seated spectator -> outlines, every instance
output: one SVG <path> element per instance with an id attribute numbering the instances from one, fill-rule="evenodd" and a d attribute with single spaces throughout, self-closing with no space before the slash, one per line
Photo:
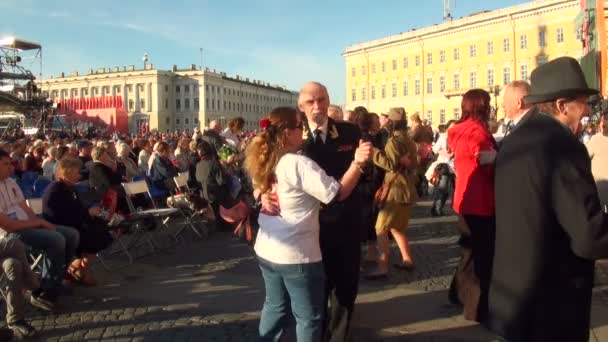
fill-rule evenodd
<path id="1" fill-rule="evenodd" d="M 12 171 L 10 160 L 8 153 L 0 149 L 0 194 L 2 199 L 0 203 L 0 225 L 1 231 L 15 236 L 34 249 L 45 253 L 45 261 L 43 266 L 41 283 L 40 288 L 32 291 L 31 304 L 47 311 L 54 311 L 59 294 L 59 290 L 65 275 L 66 262 L 70 262 L 75 254 L 79 239 L 78 231 L 73 228 L 53 224 L 36 216 L 34 212 L 27 206 L 21 190 L 15 181 L 9 177 Z"/>
<path id="2" fill-rule="evenodd" d="M 215 208 L 218 204 L 226 208 L 232 208 L 237 202 L 230 194 L 230 176 L 226 174 L 216 155 L 213 146 L 205 141 L 201 141 L 197 148 L 200 160 L 196 166 L 196 170 L 194 175 L 197 182 L 200 183 L 202 192 L 204 199 L 213 204 Z"/>
<path id="3" fill-rule="evenodd" d="M 89 176 L 89 185 L 100 199 L 107 195 L 108 190 L 113 190 L 119 194 L 122 194 L 122 176 L 118 173 L 116 171 L 117 166 L 115 161 L 113 161 L 108 152 L 104 147 L 94 147 L 91 155 L 93 158 L 93 164 Z M 125 207 L 121 205 L 120 207 L 124 209 Z M 120 199 L 123 196 L 119 196 Z"/>
<path id="4" fill-rule="evenodd" d="M 178 175 L 178 170 L 173 165 L 170 160 L 170 150 L 169 145 L 165 142 L 158 142 L 155 151 L 156 155 L 151 165 L 149 176 L 151 180 L 157 188 L 168 192 L 169 190 L 166 182 L 172 182 L 173 178 Z"/>
<path id="5" fill-rule="evenodd" d="M 144 140 L 142 143 L 142 146 L 140 151 L 138 155 L 138 167 L 142 170 L 143 174 L 147 174 L 148 170 L 148 165 L 149 159 L 151 155 L 151 146 L 152 146 L 149 141 Z"/>
<path id="6" fill-rule="evenodd" d="M 78 258 L 73 261 L 68 270 L 73 279 L 88 286 L 96 286 L 96 281 L 89 267 L 95 259 L 96 253 L 108 247 L 112 242 L 112 238 L 108 231 L 106 223 L 99 218 L 102 211 L 101 207 L 96 206 L 86 209 L 79 199 L 74 187 L 80 179 L 79 166 L 79 160 L 65 159 L 59 162 L 56 173 L 56 181 L 50 184 L 43 195 L 43 212 L 45 219 L 52 223 L 74 227 L 80 234 L 80 242 L 76 251 Z"/>
<path id="7" fill-rule="evenodd" d="M 29 324 L 25 319 L 25 304 L 24 291 L 38 289 L 40 285 L 37 275 L 30 269 L 26 254 L 26 246 L 18 239 L 6 236 L 0 239 L 0 263 L 5 277 L 3 284 L 7 310 L 6 321 L 7 325 L 14 333 L 17 337 L 21 338 L 34 337 L 37 333 L 36 329 Z M 3 340 L 1 338 L 5 334 L 0 334 L 0 341 L 8 341 L 11 339 Z"/>
<path id="8" fill-rule="evenodd" d="M 23 172 L 32 172 L 37 174 L 42 175 L 42 166 L 40 161 L 38 157 L 44 154 L 43 148 L 36 148 L 33 153 L 29 154 L 23 159 L 23 163 L 22 168 Z"/>
<path id="9" fill-rule="evenodd" d="M 126 181 L 131 181 L 134 177 L 143 175 L 142 171 L 131 157 L 131 149 L 128 144 L 124 143 L 119 143 L 117 151 L 118 155 L 118 159 L 117 162 L 122 165 L 122 169 L 125 174 L 121 174 Z"/>
<path id="10" fill-rule="evenodd" d="M 42 166 L 43 172 L 43 176 L 51 180 L 54 179 L 55 167 L 56 161 L 57 163 L 58 148 L 53 146 L 51 146 L 48 150 L 48 157 L 43 161 Z"/>

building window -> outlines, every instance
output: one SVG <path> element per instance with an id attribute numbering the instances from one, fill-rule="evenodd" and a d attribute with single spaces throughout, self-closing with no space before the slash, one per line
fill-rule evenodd
<path id="1" fill-rule="evenodd" d="M 209 110 L 209 100 L 207 97 L 205 100 L 205 109 L 208 110 Z"/>
<path id="2" fill-rule="evenodd" d="M 176 125 L 180 125 L 180 120 L 181 119 L 177 118 L 175 120 Z"/>
<path id="3" fill-rule="evenodd" d="M 432 110 L 428 110 L 427 112 L 427 116 L 426 119 L 428 120 L 428 124 L 431 125 L 432 125 L 433 121 L 433 114 Z"/>
<path id="4" fill-rule="evenodd" d="M 177 87 L 176 85 L 176 93 L 180 93 L 180 88 L 182 88 L 178 85 Z"/>
<path id="5" fill-rule="evenodd" d="M 145 107 L 145 101 L 144 99 L 140 99 L 140 110 L 142 110 L 143 111 Z"/>
<path id="6" fill-rule="evenodd" d="M 527 49 L 527 35 L 521 35 L 520 38 L 520 49 L 525 50 L 523 49 Z"/>
<path id="7" fill-rule="evenodd" d="M 189 120 L 190 119 L 186 118 L 183 120 L 185 121 L 185 125 L 189 125 Z"/>
<path id="8" fill-rule="evenodd" d="M 493 50 L 494 52 L 493 46 L 493 42 L 491 41 L 489 42 L 487 42 L 487 54 L 489 55 L 493 55 Z"/>
<path id="9" fill-rule="evenodd" d="M 186 98 L 184 101 L 184 104 L 185 110 L 189 110 L 190 108 L 190 99 Z"/>
<path id="10" fill-rule="evenodd" d="M 426 81 L 426 93 L 428 94 L 432 94 L 433 92 L 433 79 L 431 78 L 427 78 Z"/>
<path id="11" fill-rule="evenodd" d="M 215 99 L 212 99 L 211 102 L 211 109 L 214 110 L 215 110 Z"/>
<path id="12" fill-rule="evenodd" d="M 427 65 L 431 65 L 433 62 L 433 57 L 432 53 L 427 53 Z"/>
<path id="13" fill-rule="evenodd" d="M 127 84 L 129 85 L 126 85 L 127 92 L 131 93 L 133 90 L 133 88 L 132 84 Z"/>
<path id="14" fill-rule="evenodd" d="M 187 94 L 190 92 L 190 87 L 189 85 L 185 85 L 184 87 L 186 95 Z"/>
<path id="15" fill-rule="evenodd" d="M 477 86 L 477 73 L 475 72 L 470 72 L 470 88 L 476 88 Z"/>
<path id="16" fill-rule="evenodd" d="M 383 73 L 386 72 L 386 62 L 383 61 L 381 64 L 382 71 Z"/>
<path id="17" fill-rule="evenodd" d="M 134 101 L 133 99 L 129 99 L 128 104 L 129 110 L 133 110 L 134 108 Z"/>
<path id="18" fill-rule="evenodd" d="M 170 118 L 168 117 L 167 116 L 165 121 L 168 126 L 170 123 Z"/>
<path id="19" fill-rule="evenodd" d="M 460 108 L 454 108 L 453 111 L 453 119 L 455 120 L 459 120 L 460 118 Z"/>
<path id="20" fill-rule="evenodd" d="M 366 74 L 366 68 L 367 67 L 363 66 L 361 68 L 361 75 L 365 76 Z"/>
<path id="21" fill-rule="evenodd" d="M 374 74 L 376 73 L 376 67 L 375 63 L 371 65 L 371 73 Z"/>
<path id="22" fill-rule="evenodd" d="M 168 109 L 169 100 L 167 99 L 165 99 L 165 109 Z"/>
<path id="23" fill-rule="evenodd" d="M 180 99 L 176 99 L 176 110 L 179 110 L 177 111 L 181 110 L 181 101 Z"/>
<path id="24" fill-rule="evenodd" d="M 199 109 L 199 98 L 194 98 L 194 109 L 198 111 Z"/>
<path id="25" fill-rule="evenodd" d="M 520 79 L 522 80 L 526 80 L 526 82 L 529 78 L 528 72 L 528 68 L 527 65 L 521 65 L 520 68 Z"/>
<path id="26" fill-rule="evenodd" d="M 564 41 L 564 29 L 560 27 L 561 28 L 557 28 L 557 33 L 556 37 L 557 39 L 557 43 L 563 43 Z"/>
<path id="27" fill-rule="evenodd" d="M 539 41 L 538 43 L 540 47 L 546 47 L 546 32 L 543 28 L 543 30 L 539 31 L 538 41 Z"/>
<path id="28" fill-rule="evenodd" d="M 375 100 L 376 96 L 375 86 L 371 86 L 371 99 L 374 100 Z"/>
<path id="29" fill-rule="evenodd" d="M 583 33 L 582 29 L 577 29 L 576 32 L 576 40 L 578 41 L 582 41 L 582 33 Z"/>
<path id="30" fill-rule="evenodd" d="M 439 80 L 440 82 L 440 88 L 440 92 L 444 92 L 445 90 L 445 76 L 440 76 Z"/>
<path id="31" fill-rule="evenodd" d="M 445 50 L 441 50 L 439 54 L 440 62 L 440 63 L 444 63 L 445 61 Z"/>
<path id="32" fill-rule="evenodd" d="M 419 56 L 415 56 L 415 66 L 420 66 L 420 56 L 418 55 Z"/>
<path id="33" fill-rule="evenodd" d="M 509 67 L 505 67 L 504 69 L 503 67 L 503 85 L 508 85 L 511 81 L 511 71 Z"/>
<path id="34" fill-rule="evenodd" d="M 505 52 L 509 52 L 510 50 L 510 41 L 507 37 L 506 39 L 503 39 L 503 51 Z"/>
<path id="35" fill-rule="evenodd" d="M 454 77 L 454 90 L 460 90 L 460 76 L 459 74 L 455 74 Z"/>
<path id="36" fill-rule="evenodd" d="M 363 87 L 361 90 L 361 97 L 362 101 L 365 101 L 366 99 L 366 87 Z"/>
<path id="37" fill-rule="evenodd" d="M 354 101 L 352 102 L 356 101 L 356 89 L 353 88 L 351 94 L 351 101 Z"/>
<path id="38" fill-rule="evenodd" d="M 198 118 L 195 117 L 193 120 L 194 120 L 194 123 L 198 125 L 199 121 L 198 122 Z"/>
<path id="39" fill-rule="evenodd" d="M 353 67 L 351 69 L 351 76 L 354 77 L 356 76 L 356 69 L 357 68 Z"/>
<path id="40" fill-rule="evenodd" d="M 403 83 L 403 96 L 409 96 L 409 84 L 407 80 L 406 79 Z"/>
<path id="41" fill-rule="evenodd" d="M 415 80 L 415 95 L 420 95 L 421 93 L 421 81 L 419 80 Z"/>
<path id="42" fill-rule="evenodd" d="M 487 71 L 487 84 L 490 88 L 494 87 L 494 70 L 490 69 L 488 70 Z"/>
<path id="43" fill-rule="evenodd" d="M 441 109 L 440 112 L 440 124 L 445 124 L 446 120 L 446 113 L 445 109 Z"/>
<path id="44" fill-rule="evenodd" d="M 397 61 L 398 60 L 394 59 L 392 61 L 392 70 L 395 71 L 397 70 Z"/>
<path id="45" fill-rule="evenodd" d="M 392 83 L 392 96 L 393 98 L 397 97 L 397 83 L 393 82 L 395 83 Z"/>
<path id="46" fill-rule="evenodd" d="M 386 98 L 386 86 L 384 83 L 381 88 L 381 95 L 382 99 Z"/>
<path id="47" fill-rule="evenodd" d="M 471 45 L 470 48 L 470 57 L 476 57 L 476 45 Z"/>
<path id="48" fill-rule="evenodd" d="M 408 68 L 408 63 L 409 65 L 408 59 L 409 58 L 405 57 L 403 59 L 403 68 Z"/>

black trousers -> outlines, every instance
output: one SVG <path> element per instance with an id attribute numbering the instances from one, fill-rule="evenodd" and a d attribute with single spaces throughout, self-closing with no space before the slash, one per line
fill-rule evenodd
<path id="1" fill-rule="evenodd" d="M 495 235 L 496 225 L 494 216 L 485 216 L 463 215 L 465 221 L 471 233 L 471 245 L 474 267 L 474 271 L 479 280 L 480 292 L 479 304 L 477 314 L 478 321 L 483 321 L 487 318 L 488 310 L 488 301 L 489 287 L 491 278 L 495 244 Z"/>
<path id="2" fill-rule="evenodd" d="M 355 231 L 339 238 L 334 234 L 321 235 L 321 241 L 320 245 L 326 276 L 325 302 L 330 304 L 326 311 L 324 326 L 324 341 L 339 342 L 346 341 L 357 295 L 360 267 L 360 240 Z M 321 232 L 341 229 L 335 225 L 344 224 L 340 222 L 331 225 L 321 224 Z"/>

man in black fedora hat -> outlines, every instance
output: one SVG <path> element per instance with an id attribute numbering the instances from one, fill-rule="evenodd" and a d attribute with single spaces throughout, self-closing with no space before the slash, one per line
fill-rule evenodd
<path id="1" fill-rule="evenodd" d="M 588 87 L 578 61 L 569 57 L 562 57 L 538 67 L 531 73 L 531 93 L 524 98 L 525 103 L 536 105 L 536 109 L 529 111 L 504 139 L 496 160 L 495 186 L 496 206 L 496 244 L 489 298 L 489 315 L 483 324 L 509 341 L 588 341 L 594 268 L 594 259 L 608 257 L 608 218 L 602 211 L 590 165 L 590 160 L 584 146 L 576 137 L 582 129 L 581 119 L 590 113 L 587 97 L 598 92 Z"/>

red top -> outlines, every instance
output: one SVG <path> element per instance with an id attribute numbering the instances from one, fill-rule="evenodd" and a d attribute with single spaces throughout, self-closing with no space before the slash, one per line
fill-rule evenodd
<path id="1" fill-rule="evenodd" d="M 479 164 L 479 152 L 496 149 L 496 143 L 490 132 L 478 121 L 469 119 L 456 125 L 448 131 L 448 148 L 454 152 L 454 165 L 456 178 L 453 208 L 459 214 L 464 215 L 495 216 L 494 177 L 494 163 L 483 165 Z"/>

